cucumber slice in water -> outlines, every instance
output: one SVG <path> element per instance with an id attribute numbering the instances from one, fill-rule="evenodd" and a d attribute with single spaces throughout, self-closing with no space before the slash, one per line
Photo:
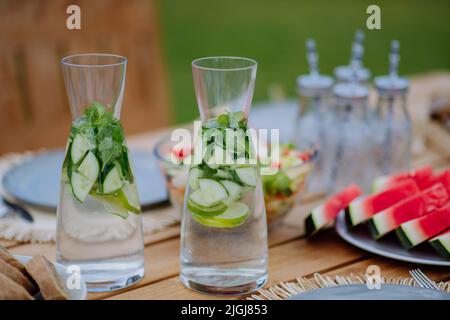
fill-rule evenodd
<path id="1" fill-rule="evenodd" d="M 71 159 L 74 164 L 76 164 L 80 161 L 82 160 L 85 155 L 90 149 L 90 145 L 87 139 L 83 134 L 79 133 L 78 132 L 73 139 L 71 147 Z"/>
<path id="2" fill-rule="evenodd" d="M 239 202 L 233 202 L 222 214 L 208 217 L 206 216 L 195 214 L 192 215 L 194 220 L 201 224 L 211 227 L 224 228 L 231 228 L 236 227 L 242 225 L 249 215 L 250 214 L 250 210 L 246 204 Z"/>
<path id="3" fill-rule="evenodd" d="M 228 197 L 228 193 L 224 186 L 220 183 L 214 180 L 210 179 L 203 179 L 203 178 L 198 180 L 200 189 L 204 199 L 208 202 L 212 204 L 216 204 L 220 202 Z"/>
<path id="4" fill-rule="evenodd" d="M 202 170 L 198 168 L 192 168 L 189 173 L 189 184 L 191 188 L 195 190 L 199 188 L 199 181 L 198 181 L 203 175 L 203 170 Z"/>
<path id="5" fill-rule="evenodd" d="M 235 171 L 237 178 L 244 184 L 251 187 L 255 187 L 257 182 L 256 168 L 254 167 L 246 167 L 242 168 L 236 168 Z"/>
<path id="6" fill-rule="evenodd" d="M 243 193 L 243 187 L 236 183 L 232 181 L 228 180 L 221 180 L 220 182 L 226 189 L 229 195 L 229 197 L 222 201 L 226 204 L 229 204 L 233 202 L 238 201 L 241 197 Z"/>
<path id="7" fill-rule="evenodd" d="M 105 194 L 109 194 L 114 193 L 121 189 L 123 187 L 124 183 L 118 167 L 114 166 L 107 174 L 103 182 L 103 186 L 102 191 Z"/>
<path id="8" fill-rule="evenodd" d="M 98 180 L 97 179 L 99 174 L 100 168 L 99 162 L 93 152 L 89 151 L 87 155 L 84 158 L 77 170 L 77 172 L 92 181 Z"/>
<path id="9" fill-rule="evenodd" d="M 75 171 L 74 170 L 71 174 L 70 184 L 71 182 L 72 191 L 76 199 L 83 203 L 93 186 L 95 182 L 95 180 L 93 181 L 89 179 Z"/>

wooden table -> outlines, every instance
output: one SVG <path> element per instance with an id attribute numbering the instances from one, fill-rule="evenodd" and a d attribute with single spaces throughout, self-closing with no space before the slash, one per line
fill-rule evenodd
<path id="1" fill-rule="evenodd" d="M 347 275 L 351 273 L 365 273 L 367 266 L 376 264 L 381 268 L 382 276 L 391 277 L 408 277 L 408 270 L 416 266 L 409 263 L 404 263 L 380 257 L 358 249 L 340 239 L 332 229 L 323 232 L 313 239 L 307 239 L 301 236 L 303 217 L 309 210 L 324 199 L 305 196 L 302 203 L 293 209 L 281 225 L 269 233 L 269 279 L 266 288 L 281 281 L 289 281 L 301 276 L 310 276 L 317 272 L 326 275 Z M 179 225 L 174 225 L 150 236 L 146 236 L 145 243 L 145 276 L 140 282 L 133 286 L 119 291 L 104 293 L 94 293 L 88 295 L 89 299 L 222 299 L 222 297 L 209 296 L 200 294 L 185 288 L 178 279 L 179 265 Z M 55 259 L 55 244 L 21 244 L 10 241 L 0 240 L 1 244 L 9 248 L 12 253 L 30 255 L 41 253 L 53 260 Z M 430 164 L 437 170 L 450 166 L 450 156 L 444 154 L 429 143 L 426 151 L 415 157 L 414 166 Z M 148 149 L 168 130 L 133 137 L 129 139 L 130 145 Z M 442 281 L 450 280 L 450 269 L 446 267 L 434 267 L 420 266 L 433 280 Z"/>

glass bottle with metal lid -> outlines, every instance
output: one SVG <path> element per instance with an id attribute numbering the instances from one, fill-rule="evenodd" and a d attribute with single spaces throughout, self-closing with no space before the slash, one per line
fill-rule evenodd
<path id="1" fill-rule="evenodd" d="M 328 130 L 328 143 L 330 156 L 333 160 L 330 169 L 326 174 L 328 178 L 327 188 L 327 192 L 330 193 L 343 189 L 351 183 L 356 183 L 369 193 L 372 181 L 376 173 L 374 166 L 374 150 L 371 135 L 371 126 L 370 119 L 367 114 L 367 104 L 369 92 L 368 88 L 353 81 L 354 82 L 337 84 L 333 89 L 334 107 L 333 123 Z"/>
<path id="2" fill-rule="evenodd" d="M 334 70 L 334 74 L 337 82 L 340 83 L 350 82 L 353 81 L 353 77 L 356 77 L 356 82 L 363 84 L 367 84 L 371 76 L 371 73 L 369 69 L 363 67 L 362 59 L 364 54 L 363 39 L 364 41 L 364 32 L 361 30 L 357 30 L 355 34 L 355 38 L 352 46 L 352 50 L 351 57 L 349 65 L 338 66 Z M 356 70 L 353 69 L 353 66 L 356 66 Z"/>
<path id="3" fill-rule="evenodd" d="M 376 111 L 377 130 L 376 141 L 378 153 L 377 158 L 378 164 L 381 170 L 385 174 L 407 170 L 411 167 L 412 126 L 411 119 L 407 107 L 407 94 L 409 87 L 409 80 L 403 77 L 399 77 L 397 72 L 400 58 L 399 53 L 400 46 L 398 41 L 393 40 L 391 44 L 390 61 L 390 70 L 389 75 L 380 76 L 375 78 L 375 85 L 378 95 L 378 101 Z"/>
<path id="4" fill-rule="evenodd" d="M 325 182 L 323 174 L 324 168 L 326 161 L 324 157 L 324 152 L 327 148 L 326 136 L 326 132 L 330 119 L 329 106 L 333 83 L 333 78 L 329 76 L 319 74 L 318 65 L 318 57 L 314 40 L 310 39 L 306 41 L 307 53 L 307 58 L 310 70 L 309 74 L 299 76 L 297 79 L 297 85 L 299 97 L 299 111 L 295 129 L 294 142 L 298 148 L 302 149 L 313 148 L 319 149 L 314 171 L 309 182 L 309 190 L 313 192 L 323 192 L 325 188 Z"/>

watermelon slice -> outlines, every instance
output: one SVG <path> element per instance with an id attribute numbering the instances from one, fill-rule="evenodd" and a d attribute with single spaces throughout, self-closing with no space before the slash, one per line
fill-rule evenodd
<path id="1" fill-rule="evenodd" d="M 446 258 L 450 258 L 450 229 L 443 233 L 429 240 L 430 245 L 441 255 Z"/>
<path id="2" fill-rule="evenodd" d="M 343 190 L 329 198 L 325 203 L 313 209 L 310 213 L 305 220 L 305 224 L 306 230 L 307 235 L 311 235 L 319 230 L 335 219 L 339 212 L 348 206 L 348 204 L 362 194 L 362 191 L 360 187 L 354 184 L 352 184 Z"/>
<path id="3" fill-rule="evenodd" d="M 442 183 L 446 188 L 448 193 L 450 194 L 450 169 L 447 170 L 437 175 L 428 177 L 422 184 L 422 189 L 425 189 L 430 187 L 438 183 Z"/>
<path id="4" fill-rule="evenodd" d="M 355 226 L 367 220 L 375 214 L 383 210 L 388 208 L 404 199 L 420 192 L 414 180 L 410 178 L 408 178 L 398 183 L 392 187 L 384 191 L 362 198 L 352 201 L 346 209 L 346 221 L 349 226 Z"/>
<path id="5" fill-rule="evenodd" d="M 400 226 L 403 223 L 429 213 L 442 206 L 448 201 L 449 197 L 445 187 L 440 182 L 430 188 L 403 200 L 393 206 L 386 209 L 374 215 L 368 222 L 369 227 L 372 235 L 375 239 L 379 239 L 379 238 Z"/>
<path id="6" fill-rule="evenodd" d="M 403 245 L 407 250 L 435 236 L 450 227 L 450 202 L 444 206 L 435 210 L 429 214 L 404 223 L 396 230 L 397 235 Z"/>
<path id="7" fill-rule="evenodd" d="M 421 190 L 426 189 L 422 185 L 427 181 L 430 176 L 432 176 L 432 167 L 428 165 L 421 168 L 414 170 L 399 173 L 391 175 L 383 176 L 379 177 L 374 180 L 372 189 L 374 193 L 383 191 L 390 188 L 396 184 L 401 181 L 409 178 L 413 179 Z"/>

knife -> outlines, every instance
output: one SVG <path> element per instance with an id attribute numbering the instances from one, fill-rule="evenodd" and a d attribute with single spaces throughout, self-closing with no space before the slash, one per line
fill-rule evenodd
<path id="1" fill-rule="evenodd" d="M 22 218 L 28 222 L 33 224 L 34 220 L 32 216 L 29 212 L 29 211 L 22 207 L 16 204 L 15 204 L 4 198 L 2 199 L 4 204 L 11 209 L 16 213 Z"/>

